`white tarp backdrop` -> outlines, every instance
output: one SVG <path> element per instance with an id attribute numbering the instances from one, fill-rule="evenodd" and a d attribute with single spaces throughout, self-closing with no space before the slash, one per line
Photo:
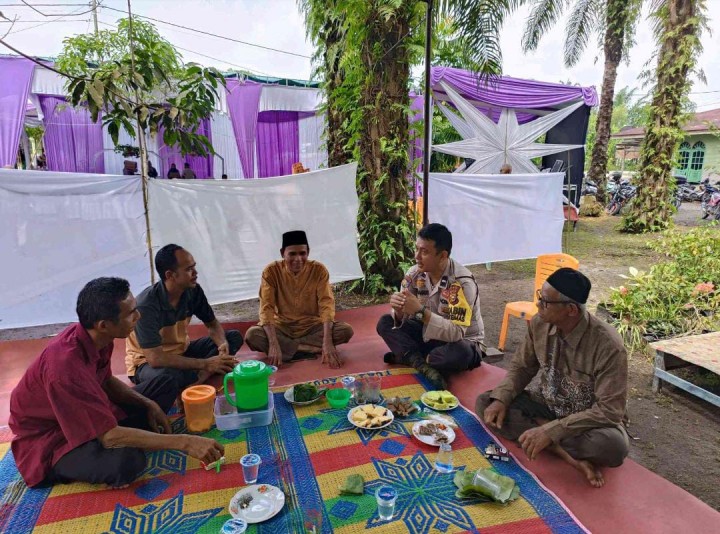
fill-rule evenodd
<path id="1" fill-rule="evenodd" d="M 147 256 L 141 177 L 6 170 L 0 169 L 0 249 L 3 253 L 3 275 L 0 279 L 0 329 L 76 321 L 75 305 L 78 292 L 88 280 L 101 276 L 118 276 L 128 279 L 135 295 L 150 284 L 150 265 Z M 358 202 L 355 186 L 356 164 L 298 175 L 260 180 L 215 181 L 149 180 L 151 229 L 154 251 L 172 241 L 189 249 L 197 260 L 201 282 L 212 304 L 257 297 L 263 266 L 279 257 L 282 232 L 304 228 L 311 244 L 311 257 L 327 264 L 333 283 L 363 277 L 358 258 L 356 221 Z"/>
<path id="2" fill-rule="evenodd" d="M 563 173 L 512 174 L 508 175 L 479 175 L 430 173 L 429 217 L 431 221 L 446 225 L 453 234 L 453 244 L 452 257 L 464 265 L 500 261 L 533 258 L 541 254 L 562 252 L 562 232 L 564 221 L 562 202 Z"/>
<path id="3" fill-rule="evenodd" d="M 149 194 L 153 248 L 169 243 L 181 245 L 192 253 L 198 265 L 199 280 L 211 304 L 257 298 L 262 270 L 267 263 L 280 258 L 281 236 L 285 231 L 301 229 L 306 231 L 310 246 L 310 258 L 321 261 L 328 269 L 333 283 L 363 277 L 358 257 L 356 224 L 358 201 L 355 183 L 356 163 L 298 175 L 258 180 L 226 181 L 151 181 Z"/>
<path id="4" fill-rule="evenodd" d="M 128 279 L 135 292 L 149 283 L 149 265 L 146 253 L 141 181 L 137 178 L 118 176 L 30 171 L 0 170 L 0 248 L 3 258 L 2 276 L 0 280 L 0 329 L 74 321 L 77 294 L 87 281 L 100 276 L 118 276 Z"/>

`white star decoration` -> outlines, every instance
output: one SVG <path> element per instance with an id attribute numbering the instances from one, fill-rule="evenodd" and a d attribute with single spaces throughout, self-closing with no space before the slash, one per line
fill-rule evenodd
<path id="1" fill-rule="evenodd" d="M 506 163 L 511 164 L 513 173 L 537 173 L 538 169 L 530 159 L 583 147 L 583 145 L 568 145 L 536 143 L 537 139 L 584 104 L 582 101 L 522 125 L 518 124 L 515 110 L 503 108 L 497 124 L 470 103 L 445 83 L 440 83 L 462 116 L 461 118 L 447 106 L 439 105 L 440 110 L 463 137 L 462 141 L 438 145 L 433 145 L 432 149 L 438 152 L 476 160 L 462 173 L 469 174 L 498 173 L 502 165 Z"/>

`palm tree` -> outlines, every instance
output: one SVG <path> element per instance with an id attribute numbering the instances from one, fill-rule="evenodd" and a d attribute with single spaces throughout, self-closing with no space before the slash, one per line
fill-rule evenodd
<path id="1" fill-rule="evenodd" d="M 637 196 L 623 222 L 623 230 L 630 232 L 645 232 L 665 229 L 669 224 L 674 210 L 670 197 L 673 187 L 670 174 L 676 149 L 683 136 L 681 128 L 683 99 L 687 97 L 691 83 L 688 75 L 695 69 L 698 56 L 702 50 L 700 35 L 706 25 L 704 0 L 654 0 L 653 5 L 654 33 L 659 44 L 658 59 L 651 108 L 641 149 L 640 176 Z"/>
<path id="2" fill-rule="evenodd" d="M 347 117 L 339 107 L 335 98 L 336 91 L 341 87 L 344 73 L 340 63 L 343 53 L 345 30 L 344 24 L 345 16 L 344 11 L 338 7 L 338 0 L 298 0 L 298 6 L 305 18 L 306 32 L 308 36 L 316 46 L 315 61 L 319 63 L 316 73 L 322 76 L 324 81 L 323 88 L 326 98 L 326 111 L 327 121 L 326 140 L 328 155 L 328 165 L 332 167 L 347 163 L 351 158 L 351 154 L 347 147 L 348 141 L 343 124 Z"/>
<path id="3" fill-rule="evenodd" d="M 631 44 L 635 25 L 639 15 L 641 0 L 576 0 L 572 7 L 565 31 L 564 54 L 564 62 L 567 67 L 573 67 L 579 60 L 593 34 L 602 38 L 602 46 L 604 54 L 604 67 L 599 109 L 596 122 L 595 139 L 592 152 L 588 179 L 598 184 L 598 198 L 604 202 L 607 161 L 613 109 L 614 93 L 618 67 Z M 527 21 L 522 43 L 524 51 L 535 50 L 542 36 L 547 33 L 558 20 L 570 3 L 565 0 L 535 0 L 530 16 Z"/>

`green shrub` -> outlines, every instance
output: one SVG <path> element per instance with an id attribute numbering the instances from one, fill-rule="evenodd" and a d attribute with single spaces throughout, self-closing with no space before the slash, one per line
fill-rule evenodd
<path id="1" fill-rule="evenodd" d="M 662 338 L 720 330 L 720 234 L 716 225 L 695 228 L 688 232 L 668 229 L 658 240 L 648 243 L 649 247 L 665 255 L 669 259 L 651 267 L 650 272 L 643 272 L 631 267 L 629 276 L 623 276 L 627 281 L 625 285 L 613 289 L 605 306 L 614 318 L 615 324 L 631 350 L 639 348 L 647 337 Z"/>

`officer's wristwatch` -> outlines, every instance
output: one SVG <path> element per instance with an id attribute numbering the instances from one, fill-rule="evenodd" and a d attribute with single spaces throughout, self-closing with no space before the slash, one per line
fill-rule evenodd
<path id="1" fill-rule="evenodd" d="M 424 304 L 421 309 L 417 312 L 415 313 L 414 318 L 418 321 L 423 321 L 424 319 L 424 314 L 426 307 Z"/>

